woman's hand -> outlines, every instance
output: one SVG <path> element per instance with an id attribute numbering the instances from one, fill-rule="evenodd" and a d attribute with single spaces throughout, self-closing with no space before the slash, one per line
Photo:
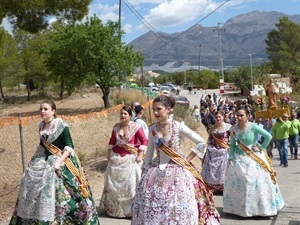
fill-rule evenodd
<path id="1" fill-rule="evenodd" d="M 143 159 L 142 155 L 139 154 L 136 158 L 135 162 L 138 163 L 142 162 Z"/>
<path id="2" fill-rule="evenodd" d="M 108 148 L 107 156 L 107 160 L 110 161 L 111 154 L 111 150 L 109 149 Z"/>
<path id="3" fill-rule="evenodd" d="M 260 148 L 258 146 L 254 145 L 253 147 L 252 145 L 252 150 L 255 152 L 261 152 Z"/>
<path id="4" fill-rule="evenodd" d="M 58 159 L 54 164 L 55 171 L 59 171 L 61 168 L 61 163 Z"/>

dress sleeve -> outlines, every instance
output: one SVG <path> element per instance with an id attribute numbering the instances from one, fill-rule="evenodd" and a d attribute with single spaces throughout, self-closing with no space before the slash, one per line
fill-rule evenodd
<path id="1" fill-rule="evenodd" d="M 151 161 L 153 157 L 155 148 L 154 142 L 151 132 L 151 130 L 153 129 L 149 128 L 148 139 L 148 145 L 147 147 L 145 159 L 144 159 L 142 168 L 146 168 Z"/>
<path id="2" fill-rule="evenodd" d="M 140 143 L 139 150 L 146 151 L 148 143 L 148 141 L 142 128 L 139 128 L 137 132 L 136 131 L 136 136 Z"/>
<path id="3" fill-rule="evenodd" d="M 194 148 L 192 148 L 192 151 L 195 153 L 202 159 L 205 153 L 206 141 L 199 135 L 184 124 L 184 122 L 181 122 L 179 126 L 180 135 L 181 135 L 189 139 L 195 143 L 196 144 Z"/>
<path id="4" fill-rule="evenodd" d="M 272 138 L 272 135 L 266 130 L 259 126 L 255 124 L 252 125 L 254 125 L 255 133 L 256 133 L 262 136 L 263 138 L 264 136 L 264 140 L 262 144 L 261 145 L 261 150 L 265 150 L 268 145 L 270 142 Z"/>
<path id="5" fill-rule="evenodd" d="M 232 135 L 230 131 L 230 142 L 229 155 L 229 159 L 227 160 L 233 160 L 234 158 L 234 151 L 235 147 L 237 144 L 235 138 L 233 137 L 233 133 Z"/>
<path id="6" fill-rule="evenodd" d="M 112 130 L 112 133 L 109 141 L 108 148 L 108 149 L 112 150 L 113 146 L 114 147 L 116 143 L 116 138 L 114 130 Z"/>
<path id="7" fill-rule="evenodd" d="M 74 147 L 70 132 L 69 128 L 70 127 L 66 126 L 63 131 L 61 135 L 63 137 L 64 143 L 65 147 L 64 145 L 63 151 L 68 151 L 72 157 L 73 155 L 74 157 L 74 149 L 73 149 Z"/>

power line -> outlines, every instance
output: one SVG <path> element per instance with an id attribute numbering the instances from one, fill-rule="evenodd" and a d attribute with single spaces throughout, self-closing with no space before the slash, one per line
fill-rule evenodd
<path id="1" fill-rule="evenodd" d="M 177 39 L 182 35 L 189 31 L 190 30 L 195 26 L 201 22 L 215 12 L 223 6 L 228 2 L 231 0 L 226 0 L 215 9 L 200 20 L 188 29 L 172 39 L 159 47 L 158 48 L 153 50 L 153 51 L 148 52 L 148 54 L 150 54 L 156 51 L 157 50 L 158 50 L 170 43 Z"/>
<path id="2" fill-rule="evenodd" d="M 161 41 L 166 42 L 166 41 L 162 39 L 160 34 L 159 33 L 147 20 L 143 18 L 140 14 L 127 0 L 123 0 L 123 1 L 128 8 L 142 23 L 152 32 L 153 32 L 154 35 L 161 40 Z"/>

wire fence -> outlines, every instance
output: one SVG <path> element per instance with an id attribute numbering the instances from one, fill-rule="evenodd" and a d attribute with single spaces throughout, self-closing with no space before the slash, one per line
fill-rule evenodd
<path id="1" fill-rule="evenodd" d="M 8 193 L 18 185 L 23 172 L 36 150 L 39 143 L 39 135 L 38 126 L 41 121 L 40 116 L 30 116 L 22 117 L 21 112 L 18 117 L 8 117 L 0 118 L 0 190 L 4 193 Z M 106 155 L 108 142 L 111 134 L 113 124 L 119 121 L 119 112 L 123 105 L 123 103 L 107 110 L 85 114 L 81 114 L 72 116 L 57 115 L 61 118 L 70 126 L 71 135 L 74 143 L 76 153 L 82 161 L 85 159 L 102 156 Z M 152 101 L 150 100 L 143 105 L 143 107 L 147 112 Z"/>

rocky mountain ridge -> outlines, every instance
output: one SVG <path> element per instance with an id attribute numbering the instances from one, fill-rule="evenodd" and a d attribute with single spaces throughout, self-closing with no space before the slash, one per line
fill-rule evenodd
<path id="1" fill-rule="evenodd" d="M 248 13 L 239 15 L 230 19 L 223 24 L 219 24 L 214 27 L 204 27 L 198 24 L 185 31 L 169 34 L 161 32 L 155 33 L 151 31 L 133 40 L 129 45 L 133 45 L 134 50 L 142 51 L 145 61 L 145 70 L 162 70 L 168 72 L 172 72 L 176 70 L 198 69 L 201 68 L 219 69 L 220 55 L 219 48 L 220 44 L 220 40 L 218 36 L 218 28 L 220 29 L 223 64 L 224 68 L 230 68 L 242 64 L 249 64 L 249 54 L 251 54 L 253 64 L 259 64 L 267 59 L 265 40 L 269 31 L 275 28 L 275 24 L 279 22 L 279 18 L 286 16 L 294 22 L 300 24 L 300 15 L 287 15 L 283 13 L 274 11 L 269 12 L 255 11 Z"/>

